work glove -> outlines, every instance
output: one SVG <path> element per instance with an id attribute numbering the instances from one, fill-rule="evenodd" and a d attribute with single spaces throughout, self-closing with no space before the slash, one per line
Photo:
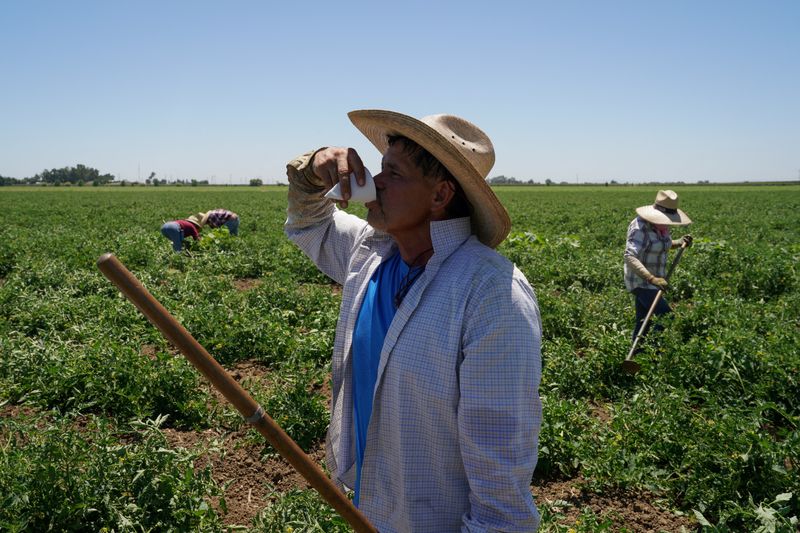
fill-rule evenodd
<path id="1" fill-rule="evenodd" d="M 668 287 L 668 283 L 666 279 L 660 277 L 652 276 L 648 281 L 649 283 L 658 287 L 661 291 L 666 291 Z"/>
<path id="2" fill-rule="evenodd" d="M 689 234 L 687 234 L 682 237 L 682 241 L 685 243 L 687 248 L 692 246 L 693 242 L 693 237 Z"/>

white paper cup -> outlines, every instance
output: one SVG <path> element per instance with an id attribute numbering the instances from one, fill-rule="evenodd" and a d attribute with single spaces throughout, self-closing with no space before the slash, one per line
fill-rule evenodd
<path id="1" fill-rule="evenodd" d="M 365 168 L 365 186 L 358 186 L 354 173 L 350 173 L 350 180 L 351 196 L 349 200 L 362 203 L 367 203 L 376 199 L 376 191 L 373 178 L 369 170 Z M 326 193 L 324 197 L 334 200 L 343 200 L 340 188 L 340 183 L 338 183 Z"/>

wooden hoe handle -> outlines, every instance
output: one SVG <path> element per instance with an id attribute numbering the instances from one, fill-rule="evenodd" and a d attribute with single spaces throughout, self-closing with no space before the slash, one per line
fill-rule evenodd
<path id="1" fill-rule="evenodd" d="M 113 255 L 113 254 L 107 253 L 98 258 L 97 264 L 102 273 L 117 287 L 208 380 L 239 412 L 308 482 L 358 533 L 378 533 L 367 519 L 335 485 L 324 473 L 241 386 L 225 371 L 175 318 L 159 303 L 129 270 Z"/>

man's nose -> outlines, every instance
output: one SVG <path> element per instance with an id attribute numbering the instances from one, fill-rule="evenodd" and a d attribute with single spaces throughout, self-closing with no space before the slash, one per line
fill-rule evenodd
<path id="1" fill-rule="evenodd" d="M 383 189 L 384 187 L 384 172 L 381 172 L 372 177 L 375 183 L 376 189 Z"/>

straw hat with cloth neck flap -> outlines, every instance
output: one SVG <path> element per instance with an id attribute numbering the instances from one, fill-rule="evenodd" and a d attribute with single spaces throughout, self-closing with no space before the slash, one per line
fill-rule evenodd
<path id="1" fill-rule="evenodd" d="M 637 208 L 636 211 L 639 216 L 648 222 L 659 225 L 681 226 L 693 223 L 686 214 L 682 210 L 678 209 L 678 194 L 671 190 L 659 190 L 654 204 Z"/>
<path id="2" fill-rule="evenodd" d="M 371 142 L 384 155 L 388 149 L 388 136 L 393 135 L 404 136 L 418 144 L 444 165 L 459 183 L 471 205 L 471 217 L 472 230 L 483 244 L 495 249 L 505 238 L 511 227 L 510 217 L 487 183 L 486 178 L 495 161 L 494 148 L 488 136 L 474 124 L 456 116 L 444 114 L 431 115 L 418 119 L 400 113 L 383 110 L 356 110 L 348 114 L 351 121 Z"/>

